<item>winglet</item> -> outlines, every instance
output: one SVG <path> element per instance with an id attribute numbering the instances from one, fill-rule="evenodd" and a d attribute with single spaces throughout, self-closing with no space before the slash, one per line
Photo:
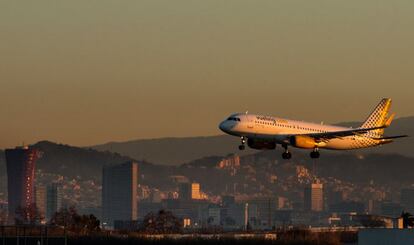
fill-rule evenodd
<path id="1" fill-rule="evenodd" d="M 393 113 L 393 114 L 389 116 L 386 120 L 385 124 L 384 125 L 385 127 L 389 127 L 391 124 L 395 116 L 395 113 Z"/>

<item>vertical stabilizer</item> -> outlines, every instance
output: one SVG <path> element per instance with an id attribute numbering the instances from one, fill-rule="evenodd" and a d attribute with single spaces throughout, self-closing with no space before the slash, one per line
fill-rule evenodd
<path id="1" fill-rule="evenodd" d="M 388 113 L 391 106 L 391 99 L 387 98 L 383 98 L 366 120 L 361 126 L 361 128 L 371 128 L 385 126 L 389 126 L 392 120 L 393 116 L 389 117 L 388 118 Z M 384 132 L 384 128 L 380 129 L 379 129 L 371 131 L 367 134 L 370 134 L 378 136 L 382 136 Z"/>

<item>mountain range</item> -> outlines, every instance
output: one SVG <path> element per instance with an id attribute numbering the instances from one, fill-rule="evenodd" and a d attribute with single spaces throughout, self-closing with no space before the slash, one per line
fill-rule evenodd
<path id="1" fill-rule="evenodd" d="M 101 151 L 107 151 L 121 154 L 139 160 L 144 160 L 164 165 L 177 165 L 195 160 L 207 156 L 220 156 L 235 153 L 242 155 L 246 155 L 258 152 L 253 150 L 247 150 L 243 152 L 239 151 L 237 146 L 240 144 L 240 140 L 236 137 L 225 135 L 218 136 L 175 138 L 145 139 L 122 142 L 113 142 L 89 147 Z M 398 139 L 393 143 L 374 148 L 364 149 L 355 151 L 341 152 L 354 154 L 358 152 L 361 153 L 387 153 L 398 154 L 406 156 L 414 157 L 414 137 Z M 410 135 L 414 136 L 414 117 L 397 118 L 386 131 L 386 135 Z M 347 122 L 337 124 L 342 126 L 357 127 L 362 124 L 359 122 Z M 322 156 L 327 152 L 322 150 Z M 277 151 L 282 152 L 281 147 Z M 293 148 L 293 152 L 298 151 Z"/>
<path id="2" fill-rule="evenodd" d="M 242 165 L 248 164 L 254 173 L 269 173 L 273 167 L 291 165 L 297 166 L 301 165 L 311 169 L 314 165 L 318 174 L 327 178 L 331 177 L 346 181 L 357 183 L 373 181 L 383 183 L 395 184 L 412 182 L 412 172 L 414 172 L 414 158 L 395 154 L 361 153 L 355 154 L 336 154 L 328 153 L 316 160 L 311 160 L 306 152 L 299 151 L 292 160 L 288 161 L 282 159 L 278 151 L 259 151 L 239 157 Z M 104 166 L 116 164 L 135 159 L 115 153 L 105 152 L 42 141 L 32 146 L 43 151 L 43 156 L 37 162 L 37 169 L 41 169 L 43 172 L 61 175 L 71 178 L 91 179 L 100 182 Z M 216 186 L 219 179 L 220 185 L 225 184 L 229 177 L 224 174 L 216 165 L 223 159 L 233 155 L 212 156 L 200 158 L 178 166 L 170 166 L 155 164 L 138 160 L 140 175 L 140 183 L 159 188 L 169 186 L 169 175 L 185 175 L 191 180 L 200 181 L 207 186 Z M 0 154 L 1 186 L 5 187 L 5 163 L 4 154 Z M 266 172 L 263 168 L 269 168 Z M 261 181 L 259 177 L 256 181 Z"/>

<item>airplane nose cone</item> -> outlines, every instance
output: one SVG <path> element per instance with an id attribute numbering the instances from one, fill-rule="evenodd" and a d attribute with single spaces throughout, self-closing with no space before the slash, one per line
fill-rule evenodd
<path id="1" fill-rule="evenodd" d="M 226 132 L 225 122 L 221 122 L 219 125 L 219 129 L 223 131 L 224 132 Z"/>
<path id="2" fill-rule="evenodd" d="M 233 122 L 233 121 L 226 120 L 222 122 L 218 126 L 220 130 L 227 134 L 231 134 L 235 133 L 233 131 L 237 124 L 238 123 Z"/>
<path id="3" fill-rule="evenodd" d="M 227 133 L 229 133 L 233 127 L 234 126 L 231 122 L 227 121 L 224 121 L 219 124 L 219 129 L 224 132 Z"/>

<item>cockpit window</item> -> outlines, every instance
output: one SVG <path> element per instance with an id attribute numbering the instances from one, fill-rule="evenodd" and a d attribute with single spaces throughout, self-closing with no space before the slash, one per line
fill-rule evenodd
<path id="1" fill-rule="evenodd" d="M 235 121 L 240 121 L 240 118 L 232 117 L 230 117 L 226 120 Z"/>

